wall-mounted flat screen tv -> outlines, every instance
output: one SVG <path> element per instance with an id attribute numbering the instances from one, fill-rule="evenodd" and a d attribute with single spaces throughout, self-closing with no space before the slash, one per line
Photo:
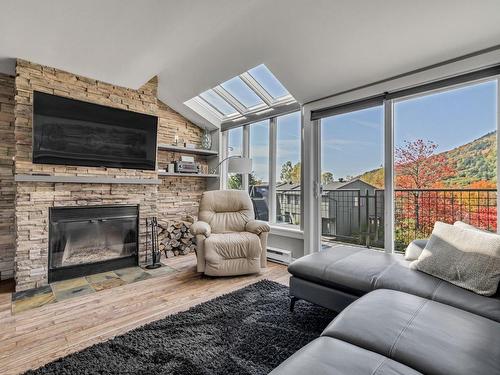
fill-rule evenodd
<path id="1" fill-rule="evenodd" d="M 33 162 L 39 164 L 55 164 L 81 166 L 113 167 L 120 168 L 154 170 L 156 165 L 157 133 L 158 117 L 62 97 L 35 91 L 33 101 Z"/>

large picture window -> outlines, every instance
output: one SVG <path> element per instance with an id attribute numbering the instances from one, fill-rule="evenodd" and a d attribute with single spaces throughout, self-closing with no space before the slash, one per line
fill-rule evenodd
<path id="1" fill-rule="evenodd" d="M 322 241 L 326 245 L 338 242 L 382 248 L 384 247 L 384 165 L 384 125 L 383 106 L 379 105 L 374 107 L 330 116 L 321 120 L 321 225 Z"/>
<path id="2" fill-rule="evenodd" d="M 227 156 L 243 156 L 243 128 L 236 128 L 228 131 L 227 134 Z M 241 174 L 229 173 L 227 175 L 227 181 L 226 185 L 228 189 L 235 189 L 239 190 L 243 189 L 243 179 Z"/>
<path id="3" fill-rule="evenodd" d="M 254 204 L 254 208 L 256 219 L 260 220 L 269 221 L 269 145 L 269 120 L 259 122 L 249 125 L 249 156 L 252 160 L 252 172 L 249 176 L 249 193 Z"/>
<path id="4" fill-rule="evenodd" d="M 499 79 L 495 77 L 470 80 L 458 77 L 388 93 L 312 111 L 311 118 L 316 140 L 321 150 L 321 161 L 314 173 L 321 182 L 321 188 L 313 200 L 315 212 L 320 210 L 321 220 L 313 225 L 322 231 L 323 248 L 345 242 L 368 247 L 382 248 L 389 252 L 396 251 L 403 252 L 412 240 L 429 238 L 437 221 L 452 224 L 456 221 L 463 221 L 485 231 L 498 232 L 497 166 L 499 162 L 497 144 L 499 97 Z"/>
<path id="5" fill-rule="evenodd" d="M 300 113 L 296 112 L 283 116 L 277 118 L 277 126 L 276 159 L 277 163 L 276 174 L 276 223 L 286 225 L 299 227 L 301 219 L 301 135 L 301 118 Z"/>
<path id="6" fill-rule="evenodd" d="M 416 97 L 404 98 L 394 103 L 394 206 L 395 210 L 394 227 L 394 249 L 403 252 L 409 242 L 417 238 L 427 238 L 431 233 L 436 221 L 451 223 L 460 220 L 485 230 L 497 231 L 497 117 L 497 80 L 483 82 L 424 94 Z"/>
<path id="7" fill-rule="evenodd" d="M 228 174 L 227 189 L 247 189 L 253 202 L 256 219 L 267 221 L 274 224 L 287 226 L 293 229 L 300 229 L 302 212 L 301 185 L 301 117 L 299 112 L 294 112 L 289 114 L 254 123 L 226 131 L 227 143 L 226 156 L 240 155 L 247 156 L 252 159 L 252 172 L 248 176 L 248 180 L 239 174 Z M 271 176 L 271 170 L 275 172 Z M 271 133 L 276 135 L 271 137 Z M 249 186 L 244 186 L 246 182 Z"/>

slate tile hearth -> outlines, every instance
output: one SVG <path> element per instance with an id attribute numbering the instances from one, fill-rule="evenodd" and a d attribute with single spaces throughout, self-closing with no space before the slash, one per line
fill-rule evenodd
<path id="1" fill-rule="evenodd" d="M 27 310 L 45 305 L 51 303 L 55 301 L 55 297 L 49 284 L 39 288 L 27 290 L 21 292 L 13 293 L 12 298 L 12 304 L 14 313 Z"/>
<path id="2" fill-rule="evenodd" d="M 90 284 L 92 288 L 96 291 L 107 289 L 118 286 L 126 284 L 126 281 L 120 278 L 116 273 L 112 272 L 106 272 L 98 274 L 85 277 Z"/>
<path id="3" fill-rule="evenodd" d="M 86 295 L 96 292 L 92 288 L 89 283 L 85 277 L 81 277 L 57 282 L 51 284 L 52 290 L 55 296 L 57 301 L 64 300 L 73 297 Z"/>
<path id="4" fill-rule="evenodd" d="M 120 278 L 128 283 L 132 283 L 138 281 L 144 280 L 153 277 L 152 275 L 146 272 L 141 268 L 137 267 L 128 267 L 130 268 L 119 269 L 121 270 L 116 270 L 115 272 Z"/>
<path id="5" fill-rule="evenodd" d="M 52 283 L 49 285 L 34 289 L 13 293 L 12 298 L 12 309 L 13 314 L 28 310 L 67 299 L 94 293 L 104 290 L 148 279 L 165 275 L 176 271 L 175 269 L 164 264 L 162 267 L 152 270 L 144 269 L 140 267 L 131 267 L 108 272 L 101 273 Z"/>

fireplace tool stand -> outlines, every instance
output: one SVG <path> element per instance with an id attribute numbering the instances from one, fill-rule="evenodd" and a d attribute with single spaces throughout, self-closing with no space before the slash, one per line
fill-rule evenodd
<path id="1" fill-rule="evenodd" d="M 151 246 L 151 257 L 152 263 L 146 266 L 147 269 L 155 269 L 161 267 L 160 258 L 161 254 L 159 250 L 158 239 L 158 226 L 156 217 L 152 217 L 150 218 L 146 218 L 147 237 L 150 237 L 151 241 L 147 238 L 146 241 L 146 257 L 148 253 L 148 244 L 152 245 Z"/>

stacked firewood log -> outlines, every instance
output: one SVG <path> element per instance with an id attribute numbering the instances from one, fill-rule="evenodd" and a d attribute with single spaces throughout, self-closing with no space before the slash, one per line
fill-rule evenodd
<path id="1" fill-rule="evenodd" d="M 159 250 L 163 252 L 167 258 L 170 257 L 180 255 L 185 255 L 191 252 L 195 251 L 196 247 L 194 241 L 194 236 L 190 233 L 189 229 L 192 223 L 187 221 L 162 221 L 158 223 L 158 236 Z"/>

